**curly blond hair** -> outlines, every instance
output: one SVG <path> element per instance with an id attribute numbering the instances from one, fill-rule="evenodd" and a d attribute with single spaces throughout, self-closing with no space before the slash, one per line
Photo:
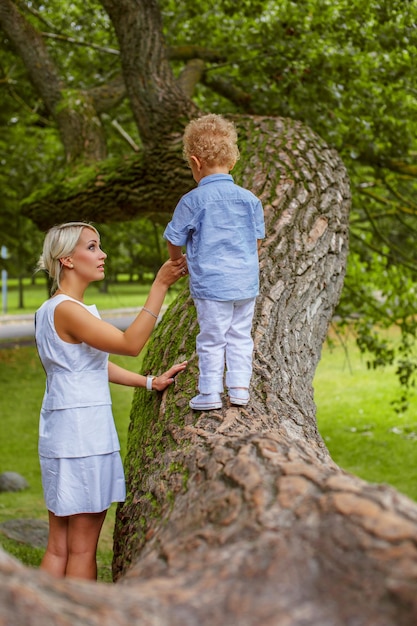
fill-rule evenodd
<path id="1" fill-rule="evenodd" d="M 189 165 L 191 165 L 191 156 L 195 156 L 207 165 L 211 166 L 216 165 L 221 166 L 225 166 L 231 169 L 239 158 L 240 154 L 237 144 L 237 133 L 234 123 L 217 114 L 208 114 L 190 122 L 185 129 L 183 140 L 183 154 Z"/>

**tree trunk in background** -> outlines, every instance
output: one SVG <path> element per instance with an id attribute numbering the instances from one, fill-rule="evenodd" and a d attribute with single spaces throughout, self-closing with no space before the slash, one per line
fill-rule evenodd
<path id="1" fill-rule="evenodd" d="M 190 367 L 163 395 L 138 390 L 133 401 L 126 466 L 129 499 L 117 511 L 114 566 L 116 586 L 53 579 L 40 571 L 32 571 L 0 553 L 0 619 L 3 623 L 79 625 L 116 625 L 225 626 L 412 626 L 417 623 L 417 505 L 391 488 L 369 484 L 345 473 L 333 463 L 316 427 L 312 382 L 325 334 L 342 286 L 347 252 L 349 185 L 342 162 L 309 129 L 288 120 L 250 118 L 238 120 L 241 134 L 245 131 L 237 177 L 263 199 L 268 233 L 261 252 L 261 290 L 254 322 L 255 354 L 251 401 L 247 408 L 228 407 L 226 400 L 222 411 L 192 413 L 187 402 L 196 391 L 197 367 L 194 346 L 197 323 L 187 287 L 167 311 L 152 340 L 143 370 L 156 374 L 172 362 L 187 357 Z"/>
<path id="2" fill-rule="evenodd" d="M 0 26 L 12 43 L 25 65 L 31 84 L 42 99 L 46 109 L 56 122 L 64 148 L 67 162 L 73 162 L 80 159 L 90 162 L 98 161 L 106 157 L 106 145 L 102 125 L 94 106 L 93 98 L 81 90 L 70 89 L 66 87 L 58 70 L 43 41 L 41 34 L 24 17 L 12 0 L 0 0 Z"/>
<path id="3" fill-rule="evenodd" d="M 162 36 L 162 18 L 157 0 L 101 0 L 102 5 L 110 16 L 120 45 L 121 62 L 126 89 L 139 132 L 146 149 L 167 142 L 168 137 L 176 132 L 181 136 L 185 119 L 189 118 L 196 109 L 174 78 Z"/>

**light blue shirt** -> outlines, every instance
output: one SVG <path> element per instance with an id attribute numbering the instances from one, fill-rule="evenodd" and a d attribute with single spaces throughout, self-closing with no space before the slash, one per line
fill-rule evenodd
<path id="1" fill-rule="evenodd" d="M 176 207 L 171 221 L 165 229 L 164 237 L 175 246 L 186 247 L 187 261 L 190 278 L 190 291 L 193 298 L 223 301 L 238 300 L 255 297 L 259 292 L 259 269 L 257 240 L 265 238 L 264 214 L 261 202 L 253 193 L 235 184 L 230 174 L 213 174 L 202 178 L 197 187 L 183 196 Z"/>

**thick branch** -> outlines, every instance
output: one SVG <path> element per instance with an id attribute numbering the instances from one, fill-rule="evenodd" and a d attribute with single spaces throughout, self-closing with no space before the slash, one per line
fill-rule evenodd
<path id="1" fill-rule="evenodd" d="M 247 113 L 253 113 L 251 105 L 251 95 L 239 88 L 230 81 L 223 78 L 214 76 L 210 73 L 206 72 L 203 76 L 203 84 L 215 92 L 221 95 L 235 104 L 241 110 Z"/>
<path id="2" fill-rule="evenodd" d="M 120 73 L 110 81 L 102 85 L 90 88 L 86 93 L 92 100 L 95 110 L 99 113 L 105 113 L 110 111 L 121 103 L 126 96 L 126 89 L 123 77 Z"/>
<path id="3" fill-rule="evenodd" d="M 151 216 L 155 222 L 166 224 L 181 194 L 191 189 L 194 185 L 190 171 L 182 156 L 181 147 L 181 137 L 179 136 L 171 142 L 157 147 L 145 155 L 141 152 L 134 156 L 123 159 L 116 165 L 112 162 L 99 164 L 90 168 L 90 177 L 87 183 L 86 172 L 81 171 L 79 185 L 74 174 L 66 176 L 62 180 L 58 180 L 53 191 L 49 189 L 40 191 L 31 196 L 22 206 L 22 213 L 31 219 L 43 230 L 60 221 L 66 221 L 69 214 L 74 221 L 78 219 L 105 222 L 125 221 L 140 216 Z"/>
<path id="4" fill-rule="evenodd" d="M 156 0 L 101 0 L 102 5 L 108 13 L 114 26 L 120 46 L 122 68 L 128 95 L 141 138 L 146 146 L 152 147 L 159 143 L 171 132 L 181 130 L 184 119 L 192 114 L 194 107 L 175 82 L 168 60 L 162 37 L 161 15 Z"/>
<path id="5" fill-rule="evenodd" d="M 183 70 L 178 77 L 177 82 L 183 92 L 187 97 L 191 98 L 194 92 L 195 87 L 201 80 L 204 73 L 205 65 L 204 61 L 197 59 L 191 59 L 185 66 Z"/>

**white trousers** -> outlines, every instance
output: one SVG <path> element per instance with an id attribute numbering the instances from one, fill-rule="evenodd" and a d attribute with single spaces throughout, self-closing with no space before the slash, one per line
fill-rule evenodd
<path id="1" fill-rule="evenodd" d="M 216 301 L 200 299 L 194 299 L 200 331 L 196 340 L 196 348 L 199 361 L 199 382 L 198 386 L 200 393 L 221 393 L 224 389 L 224 370 L 226 364 L 226 387 L 249 387 L 252 371 L 253 342 L 251 333 L 255 302 L 255 298 L 236 301 Z"/>

